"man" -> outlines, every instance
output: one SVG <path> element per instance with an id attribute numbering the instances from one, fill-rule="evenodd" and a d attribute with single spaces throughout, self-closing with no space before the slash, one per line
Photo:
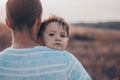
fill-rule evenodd
<path id="1" fill-rule="evenodd" d="M 8 0 L 6 4 L 6 16 L 7 14 L 6 23 L 7 25 L 10 29 L 12 33 L 12 46 L 6 49 L 0 53 L 0 80 L 91 80 L 90 76 L 87 73 L 83 67 L 76 58 L 69 53 L 65 51 L 59 51 L 55 50 L 45 47 L 41 46 L 37 46 L 37 36 L 40 24 L 41 24 L 41 20 L 42 10 L 41 2 L 38 0 Z"/>

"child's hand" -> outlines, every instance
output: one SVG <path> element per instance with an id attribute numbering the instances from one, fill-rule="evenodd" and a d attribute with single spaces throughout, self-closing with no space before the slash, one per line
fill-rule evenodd
<path id="1" fill-rule="evenodd" d="M 39 37 L 38 41 L 38 45 L 41 46 L 45 45 L 43 43 L 43 39 Z"/>
<path id="2" fill-rule="evenodd" d="M 41 42 L 39 42 L 39 46 L 43 46 L 43 43 Z"/>

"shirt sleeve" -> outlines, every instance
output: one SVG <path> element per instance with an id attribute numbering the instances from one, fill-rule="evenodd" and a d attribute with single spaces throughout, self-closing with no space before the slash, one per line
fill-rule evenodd
<path id="1" fill-rule="evenodd" d="M 92 79 L 86 71 L 82 65 L 77 59 L 78 58 L 75 58 L 72 54 L 70 58 L 69 56 L 69 60 L 68 58 L 69 62 L 67 65 L 67 80 L 92 80 Z"/>

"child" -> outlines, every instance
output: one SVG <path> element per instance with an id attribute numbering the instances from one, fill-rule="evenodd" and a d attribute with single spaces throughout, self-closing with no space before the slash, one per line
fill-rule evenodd
<path id="1" fill-rule="evenodd" d="M 62 18 L 54 15 L 50 15 L 48 19 L 44 20 L 41 25 L 40 30 L 38 34 L 39 40 L 38 41 L 40 45 L 46 46 L 53 49 L 60 50 L 65 50 L 66 47 L 69 39 L 69 24 Z"/>

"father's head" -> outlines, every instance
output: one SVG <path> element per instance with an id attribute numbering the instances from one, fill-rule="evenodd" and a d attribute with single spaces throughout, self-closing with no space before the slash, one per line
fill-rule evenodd
<path id="1" fill-rule="evenodd" d="M 6 4 L 6 17 L 7 15 L 6 21 L 8 26 L 12 28 L 11 29 L 14 31 L 12 32 L 17 31 L 21 31 L 25 29 L 25 27 L 28 29 L 32 29 L 33 25 L 34 25 L 36 20 L 38 17 L 41 18 L 42 10 L 42 6 L 40 0 L 8 0 Z"/>

